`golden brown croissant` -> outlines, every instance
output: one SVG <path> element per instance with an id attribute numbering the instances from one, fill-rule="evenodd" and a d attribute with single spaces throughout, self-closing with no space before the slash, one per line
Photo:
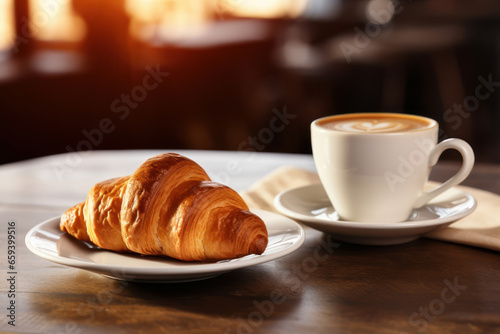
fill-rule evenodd
<path id="1" fill-rule="evenodd" d="M 86 201 L 71 208 L 62 215 L 60 229 L 81 240 L 91 242 L 102 248 L 122 252 L 130 251 L 146 255 L 163 255 L 186 261 L 211 261 L 235 258 L 251 254 L 262 254 L 268 244 L 268 236 L 265 224 L 259 217 L 248 211 L 248 206 L 237 192 L 228 187 L 211 181 L 205 171 L 193 161 L 181 155 L 170 153 L 156 156 L 147 160 L 130 176 L 112 179 L 97 184 L 89 191 Z"/>

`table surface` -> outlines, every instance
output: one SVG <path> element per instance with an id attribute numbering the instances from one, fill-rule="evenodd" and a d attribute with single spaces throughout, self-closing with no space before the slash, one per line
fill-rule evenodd
<path id="1" fill-rule="evenodd" d="M 3 270 L 0 287 L 1 331 L 32 333 L 324 333 L 500 333 L 500 255 L 493 251 L 422 238 L 407 244 L 379 247 L 337 243 L 327 234 L 306 227 L 305 244 L 292 254 L 271 262 L 236 270 L 214 278 L 194 282 L 164 284 L 124 282 L 110 279 L 90 272 L 53 263 L 33 255 L 24 245 L 24 237 L 31 228 L 44 220 L 61 214 L 67 207 L 85 199 L 87 191 L 94 183 L 107 178 L 128 174 L 147 158 L 161 152 L 155 151 L 97 151 L 84 154 L 76 153 L 53 156 L 0 166 L 0 255 Z M 180 151 L 201 164 L 214 179 L 241 191 L 277 167 L 291 165 L 314 170 L 311 155 L 274 154 L 241 152 Z M 478 164 L 465 184 L 500 194 L 500 166 Z M 8 295 L 10 289 L 7 258 L 7 234 L 9 221 L 16 221 L 16 259 L 15 296 Z M 459 167 L 454 163 L 438 163 L 430 178 L 442 182 Z M 10 303 L 15 300 L 15 326 L 8 325 Z M 311 265 L 321 245 L 330 245 L 329 257 L 326 252 Z"/>

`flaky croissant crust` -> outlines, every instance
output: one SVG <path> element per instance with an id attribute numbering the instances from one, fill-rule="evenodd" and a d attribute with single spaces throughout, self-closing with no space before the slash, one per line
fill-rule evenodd
<path id="1" fill-rule="evenodd" d="M 71 208 L 62 215 L 60 229 L 81 240 L 93 243 L 102 248 L 122 252 L 134 252 L 145 255 L 162 255 L 186 261 L 212 261 L 236 258 L 250 254 L 263 254 L 268 242 L 268 233 L 264 222 L 257 216 L 250 212 L 247 205 L 238 193 L 228 187 L 211 181 L 205 171 L 193 161 L 179 154 L 167 153 L 149 159 L 140 166 L 132 175 L 113 179 L 98 183 L 89 191 L 86 201 Z"/>

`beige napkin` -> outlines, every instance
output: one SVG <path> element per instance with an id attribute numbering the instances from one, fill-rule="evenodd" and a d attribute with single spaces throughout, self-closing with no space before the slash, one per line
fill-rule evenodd
<path id="1" fill-rule="evenodd" d="M 478 203 L 476 210 L 470 215 L 450 225 L 431 232 L 425 235 L 426 237 L 451 242 L 485 248 L 497 251 L 500 251 L 500 196 L 489 192 L 469 187 L 459 186 L 460 189 L 474 196 Z M 317 174 L 312 172 L 292 167 L 282 167 L 272 172 L 257 182 L 246 191 L 242 195 L 250 207 L 258 208 L 276 212 L 273 203 L 274 197 L 280 192 L 289 189 L 320 182 Z"/>

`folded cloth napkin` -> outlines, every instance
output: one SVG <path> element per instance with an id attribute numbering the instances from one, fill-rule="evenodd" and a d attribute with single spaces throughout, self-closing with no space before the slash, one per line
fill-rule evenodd
<path id="1" fill-rule="evenodd" d="M 425 234 L 424 237 L 500 251 L 500 196 L 489 192 L 469 187 L 462 186 L 458 186 L 458 188 L 474 196 L 478 203 L 476 210 L 468 216 L 449 225 Z M 249 205 L 251 207 L 272 211 L 276 211 L 273 205 L 274 197 L 279 193 L 285 190 L 320 182 L 318 175 L 316 173 L 292 167 L 282 167 L 272 172 L 254 184 L 246 191 L 242 195 Z M 435 186 L 435 183 L 430 182 L 428 186 Z"/>

